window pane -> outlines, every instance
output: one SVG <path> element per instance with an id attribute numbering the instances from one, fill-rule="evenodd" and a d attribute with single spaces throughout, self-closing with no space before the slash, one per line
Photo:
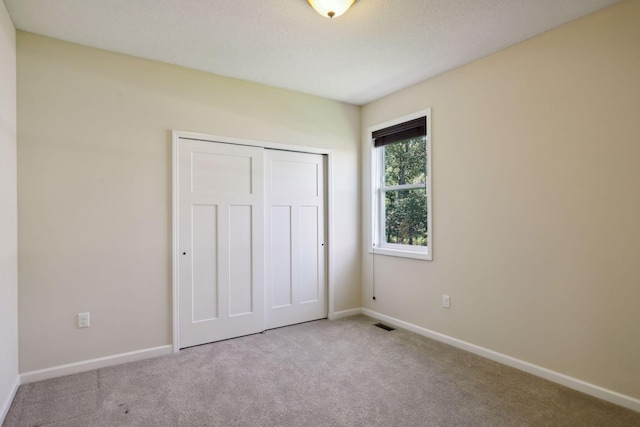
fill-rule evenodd
<path id="1" fill-rule="evenodd" d="M 427 246 L 427 239 L 428 231 L 426 189 L 418 189 L 391 191 L 385 191 L 385 239 L 386 243 L 390 243 L 419 246 Z"/>
<path id="2" fill-rule="evenodd" d="M 407 184 L 417 184 L 425 182 L 426 166 L 426 137 L 410 139 L 384 147 L 385 186 L 391 186 Z"/>

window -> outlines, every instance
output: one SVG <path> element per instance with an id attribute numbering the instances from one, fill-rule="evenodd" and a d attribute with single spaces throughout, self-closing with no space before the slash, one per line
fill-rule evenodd
<path id="1" fill-rule="evenodd" d="M 373 253 L 431 260 L 432 252 L 430 153 L 430 109 L 371 128 L 370 132 L 372 147 L 372 224 L 371 250 Z"/>

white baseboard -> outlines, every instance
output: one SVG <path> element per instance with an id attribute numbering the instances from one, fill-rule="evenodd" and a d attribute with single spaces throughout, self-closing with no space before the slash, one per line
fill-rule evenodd
<path id="1" fill-rule="evenodd" d="M 130 352 L 104 357 L 73 363 L 25 373 L 20 375 L 20 383 L 24 384 L 78 373 L 85 372 L 110 366 L 131 362 L 154 357 L 171 354 L 172 350 L 172 345 L 166 345 Z"/>
<path id="2" fill-rule="evenodd" d="M 511 357 L 437 332 L 367 309 L 363 308 L 361 313 L 390 324 L 470 352 L 505 365 L 518 369 L 570 388 L 601 399 L 627 408 L 635 411 L 640 412 L 640 400 L 557 372 Z"/>
<path id="3" fill-rule="evenodd" d="M 330 313 L 328 317 L 330 321 L 331 320 L 336 320 L 341 318 L 348 317 L 360 314 L 362 314 L 362 309 L 360 308 L 355 308 L 357 309 L 353 309 L 341 311 Z"/>
<path id="4" fill-rule="evenodd" d="M 21 383 L 18 375 L 12 389 L 9 394 L 5 402 L 1 402 L 0 411 L 0 426 L 2 426 L 4 422 L 19 387 Z"/>

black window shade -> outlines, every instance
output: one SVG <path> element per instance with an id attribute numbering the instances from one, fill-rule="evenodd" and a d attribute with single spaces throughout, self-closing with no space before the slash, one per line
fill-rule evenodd
<path id="1" fill-rule="evenodd" d="M 421 137 L 427 135 L 426 117 L 422 117 L 417 119 L 412 120 L 375 131 L 371 134 L 374 140 L 374 146 L 379 147 L 407 140 L 408 139 Z"/>

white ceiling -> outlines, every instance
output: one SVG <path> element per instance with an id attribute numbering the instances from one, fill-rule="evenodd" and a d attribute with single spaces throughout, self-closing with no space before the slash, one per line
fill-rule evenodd
<path id="1" fill-rule="evenodd" d="M 346 14 L 333 20 L 321 17 L 302 0 L 4 0 L 17 29 L 63 40 L 241 79 L 312 94 L 360 105 L 484 56 L 615 3 L 620 0 L 358 0 Z"/>

